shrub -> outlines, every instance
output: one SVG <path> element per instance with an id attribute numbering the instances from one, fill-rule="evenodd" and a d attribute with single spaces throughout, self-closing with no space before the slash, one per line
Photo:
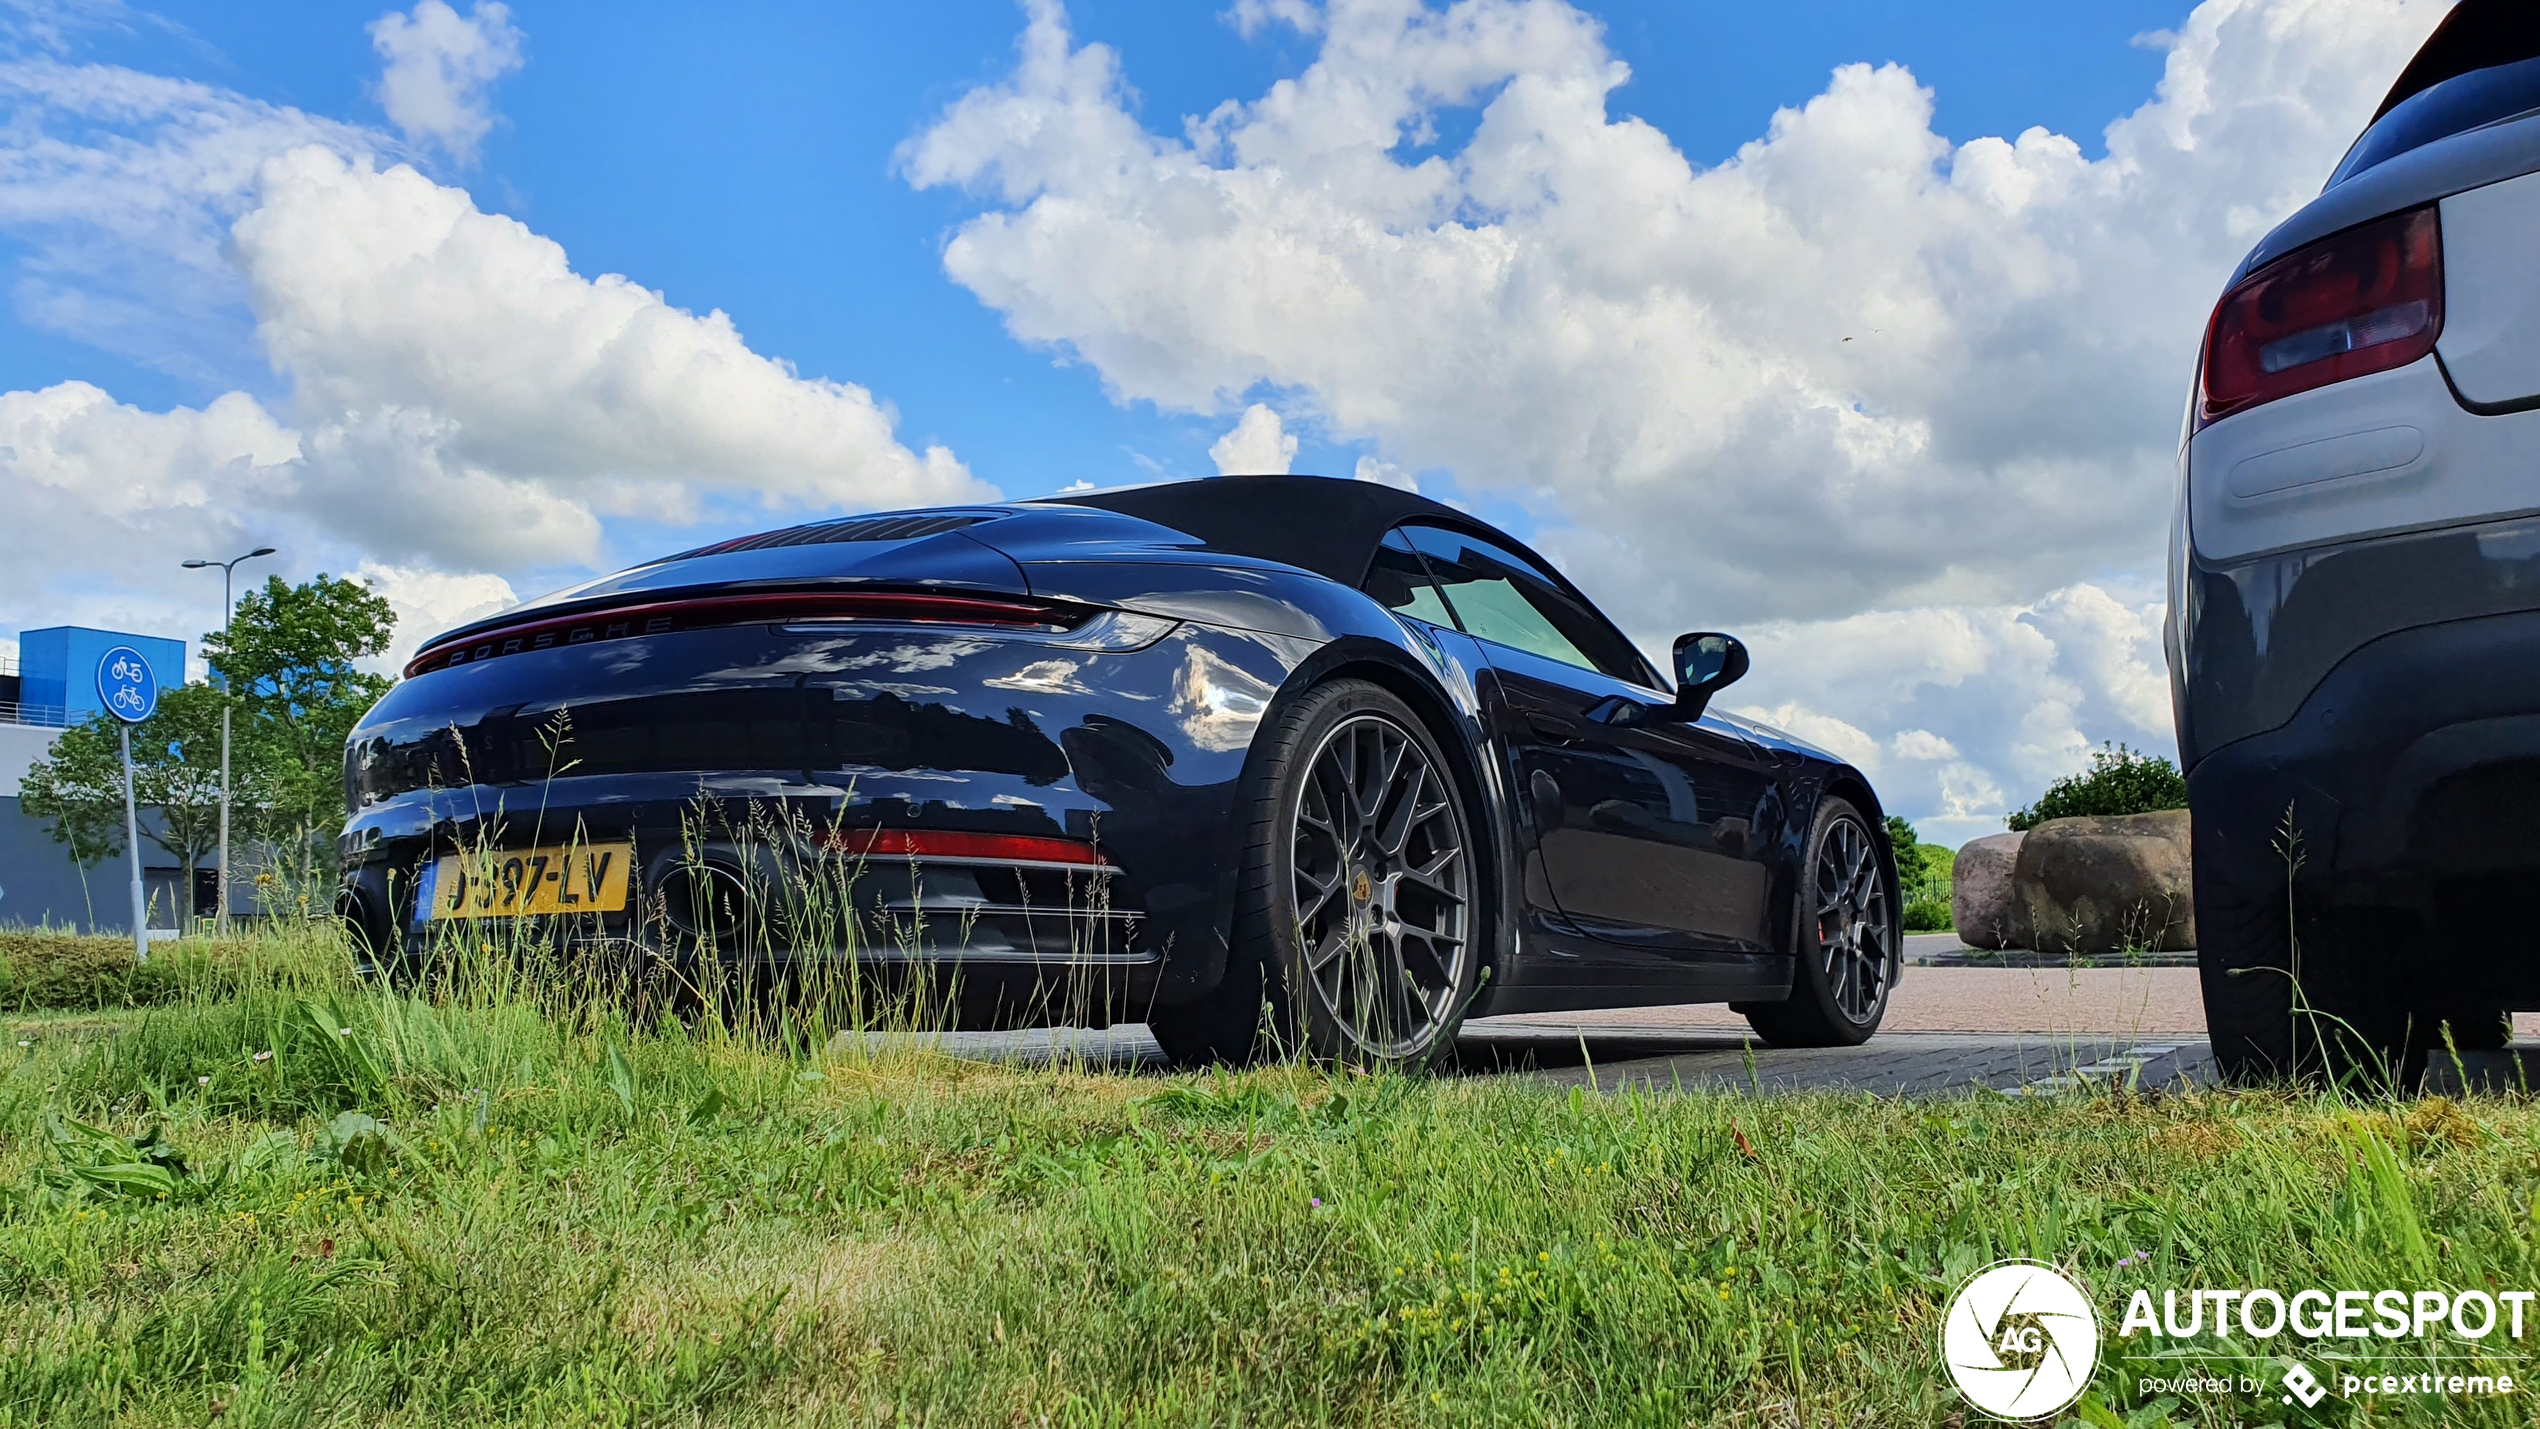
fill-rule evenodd
<path id="1" fill-rule="evenodd" d="M 1946 847 L 1923 843 L 1908 820 L 1890 815 L 1887 827 L 1895 853 L 1903 908 L 1902 919 L 1905 932 L 1945 932 L 1953 926 L 1951 907 L 1954 871 L 1954 852 Z"/>
<path id="2" fill-rule="evenodd" d="M 129 937 L 84 935 L 56 929 L 0 928 L 0 1012 L 15 1013 L 42 1010 L 95 1010 L 162 1005 L 179 1001 L 190 988 L 219 993 L 234 984 L 251 944 L 245 940 L 180 939 L 156 945 L 148 962 L 136 965 Z"/>
<path id="3" fill-rule="evenodd" d="M 2012 831 L 2025 831 L 2049 820 L 2069 817 L 2124 815 L 2186 807 L 2187 793 L 2182 775 L 2168 758 L 2137 752 L 2122 744 L 2103 744 L 2102 750 L 2093 754 L 2089 771 L 2058 778 L 2034 804 L 2011 814 L 2007 822 Z"/>

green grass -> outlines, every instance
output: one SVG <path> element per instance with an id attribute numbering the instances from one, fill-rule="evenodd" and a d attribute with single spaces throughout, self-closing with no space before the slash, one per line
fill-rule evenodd
<path id="1" fill-rule="evenodd" d="M 1941 1302 L 1977 1266 L 2021 1254 L 2077 1268 L 2110 1321 L 2100 1401 L 2148 1426 L 2166 1411 L 2136 1404 L 2113 1325 L 2133 1286 L 2535 1286 L 2540 1113 L 2519 1100 L 2363 1105 L 2279 1094 L 1912 1102 L 1834 1096 L 1584 1095 L 1522 1079 L 1402 1081 L 1278 1067 L 1232 1076 L 1155 1077 L 967 1063 L 884 1040 L 727 1031 L 712 1021 L 631 1029 L 605 1011 L 506 995 L 417 1002 L 349 984 L 336 949 L 313 936 L 271 946 L 164 1007 L 17 1019 L 0 1078 L 0 1424 L 318 1424 L 1960 1424 L 1934 1350 Z M 2178 1422 L 2438 1423 L 2439 1404 L 2386 1405 L 2366 1422 L 2332 1398 L 2315 1417 L 2248 1398 L 2171 1410 Z M 2510 1403 L 2461 1409 L 2439 1422 L 2528 1422 Z"/>

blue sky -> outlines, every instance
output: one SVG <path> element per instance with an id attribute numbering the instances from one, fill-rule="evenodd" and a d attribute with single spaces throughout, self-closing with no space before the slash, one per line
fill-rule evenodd
<path id="1" fill-rule="evenodd" d="M 2201 322 L 2232 263 L 2316 187 L 2446 0 L 1653 3 L 1583 0 L 937 0 L 929 5 L 127 4 L 119 0 L 0 0 L 0 484 L 20 513 L 0 526 L 0 632 L 68 621 L 186 634 L 216 622 L 214 593 L 177 561 L 271 541 L 282 573 L 357 572 L 391 597 L 405 646 L 438 628 L 658 551 L 822 513 L 1265 467 L 1403 482 L 1502 520 L 1549 552 L 1653 649 L 1684 628 L 1734 628 L 1759 652 L 1738 706 L 1862 763 L 1892 803 L 1951 840 L 1985 832 L 2105 739 L 2168 747 L 2159 568 L 2179 414 Z"/>
<path id="2" fill-rule="evenodd" d="M 1179 475 L 1208 475 L 1207 448 L 1225 424 L 1110 401 L 1096 373 L 1016 343 L 974 296 L 944 279 L 937 256 L 947 228 L 978 206 L 959 193 L 915 191 L 893 174 L 893 151 L 962 92 L 1010 66 L 1020 14 L 1008 0 L 941 0 L 908 4 L 563 5 L 513 3 L 529 61 L 494 93 L 502 118 L 474 168 L 437 171 L 464 184 L 482 207 L 514 216 L 563 244 L 580 272 L 623 272 L 683 307 L 728 311 L 754 347 L 817 374 L 869 384 L 899 407 L 904 440 L 947 442 L 981 475 L 1012 495 L 1142 479 L 1140 455 Z M 1803 103 L 1846 61 L 1901 62 L 1936 92 L 1938 132 L 1962 138 L 2046 126 L 2100 150 L 2099 129 L 2149 96 L 2162 56 L 2135 38 L 2179 24 L 2186 6 L 2150 0 L 2061 5 L 1974 0 L 1916 7 L 1868 0 L 1755 4 L 1661 2 L 1587 5 L 1634 76 L 1613 107 L 1663 128 L 1695 162 L 1716 163 L 1762 132 L 1775 108 Z M 380 124 L 367 4 L 177 4 L 80 32 L 76 57 L 202 81 L 325 116 Z M 1298 73 L 1315 55 L 1310 42 L 1277 30 L 1246 39 L 1212 6 L 1187 0 L 1096 0 L 1069 6 L 1079 36 L 1117 47 L 1155 130 Z M 30 323 L 14 309 L 0 314 L 0 388 L 85 379 L 143 407 L 202 403 L 233 387 L 276 391 L 271 374 L 229 369 L 218 381 L 184 380 Z M 1296 469 L 1346 474 L 1359 450 L 1306 435 Z"/>

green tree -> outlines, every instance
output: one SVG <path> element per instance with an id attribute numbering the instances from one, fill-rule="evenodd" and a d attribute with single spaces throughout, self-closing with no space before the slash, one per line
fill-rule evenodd
<path id="1" fill-rule="evenodd" d="M 22 812 L 49 821 L 51 838 L 63 845 L 83 872 L 123 851 L 123 815 L 119 746 L 115 721 L 101 713 L 56 735 L 46 755 L 31 762 L 23 778 L 20 794 Z"/>
<path id="2" fill-rule="evenodd" d="M 217 850 L 220 789 L 222 691 L 208 684 L 191 684 L 165 692 L 153 717 L 134 730 L 136 802 L 158 811 L 160 817 L 146 835 L 177 859 L 184 870 L 183 888 L 191 892 L 196 868 Z M 263 803 L 270 761 L 253 741 L 242 745 L 233 737 L 232 780 L 233 805 L 253 809 Z"/>
<path id="3" fill-rule="evenodd" d="M 390 678 L 363 670 L 358 662 L 385 653 L 396 618 L 388 602 L 360 582 L 320 574 L 296 586 L 274 576 L 239 599 L 228 630 L 210 632 L 203 638 L 207 659 L 237 696 L 243 742 L 254 742 L 265 753 L 258 830 L 287 853 L 304 881 L 328 852 L 346 817 L 342 779 L 344 749 L 351 727 L 392 685 Z"/>
<path id="4" fill-rule="evenodd" d="M 1886 824 L 1895 856 L 1903 903 L 1903 927 L 1911 932 L 1946 931 L 1953 925 L 1950 900 L 1954 870 L 1954 852 L 1946 847 L 1921 842 L 1915 828 L 1901 816 L 1888 816 Z"/>
<path id="5" fill-rule="evenodd" d="M 2053 819 L 2083 816 L 2123 815 L 2187 807 L 2187 792 L 2182 775 L 2169 758 L 2133 751 L 2126 744 L 2103 744 L 2102 750 L 2092 754 L 2090 770 L 2056 779 L 2035 803 L 2008 816 L 2008 828 L 2022 832 Z"/>
<path id="6" fill-rule="evenodd" d="M 182 888 L 191 890 L 195 869 L 217 848 L 222 692 L 206 684 L 191 684 L 164 691 L 154 716 L 132 728 L 135 804 L 156 816 L 139 821 L 143 836 L 168 853 L 184 869 Z M 63 731 L 45 756 L 31 764 L 20 791 L 23 811 L 51 821 L 50 836 L 65 846 L 83 872 L 124 852 L 124 810 L 119 722 L 101 713 Z M 267 782 L 257 749 L 248 748 L 232 760 L 235 801 L 253 808 Z"/>

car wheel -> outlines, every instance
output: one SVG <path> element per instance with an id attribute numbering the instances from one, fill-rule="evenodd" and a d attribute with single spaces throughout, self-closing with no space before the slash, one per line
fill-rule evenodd
<path id="1" fill-rule="evenodd" d="M 1243 1061 L 1286 1050 L 1345 1065 L 1423 1069 L 1447 1055 L 1477 983 L 1483 917 L 1470 819 L 1442 752 L 1419 719 L 1396 696 L 1369 682 L 1342 679 L 1308 692 L 1260 735 L 1243 814 L 1244 845 L 1227 975 L 1214 995 L 1181 1008 L 1158 1009 L 1150 1028 L 1176 1062 Z"/>
<path id="2" fill-rule="evenodd" d="M 2245 1085 L 2295 1075 L 2293 969 L 2285 891 L 2280 885 L 2252 892 L 2224 874 L 2212 849 L 2217 840 L 2200 829 L 2191 846 L 2192 889 L 2197 919 L 2198 959 L 2207 1033 L 2219 1071 L 2228 1082 Z M 2322 986 L 2315 978 L 2309 992 L 2315 1002 Z"/>
<path id="3" fill-rule="evenodd" d="M 2373 961 L 2404 962 L 2404 949 L 2423 941 L 2423 930 L 2415 919 L 2379 910 L 2301 906 L 2281 880 L 2254 887 L 2227 876 L 2209 850 L 2222 841 L 2199 837 L 2191 853 L 2206 1028 L 2218 1068 L 2227 1081 L 2240 1085 L 2320 1077 L 2372 1087 L 2414 1086 L 2430 1053 L 2449 1043 L 2465 1051 L 2503 1046 L 2506 1018 L 2501 1008 L 2451 1007 L 2435 1012 L 2411 1009 L 2416 997 L 2409 988 L 2363 976 Z"/>
<path id="4" fill-rule="evenodd" d="M 1750 1023 L 1765 1040 L 1779 1046 L 1850 1046 L 1865 1042 L 1881 1023 L 1901 962 L 1896 898 L 1870 825 L 1848 800 L 1830 797 L 1823 801 L 1814 824 L 1801 874 L 1792 938 L 1796 963 L 1791 994 L 1784 1002 L 1742 1006 Z"/>

